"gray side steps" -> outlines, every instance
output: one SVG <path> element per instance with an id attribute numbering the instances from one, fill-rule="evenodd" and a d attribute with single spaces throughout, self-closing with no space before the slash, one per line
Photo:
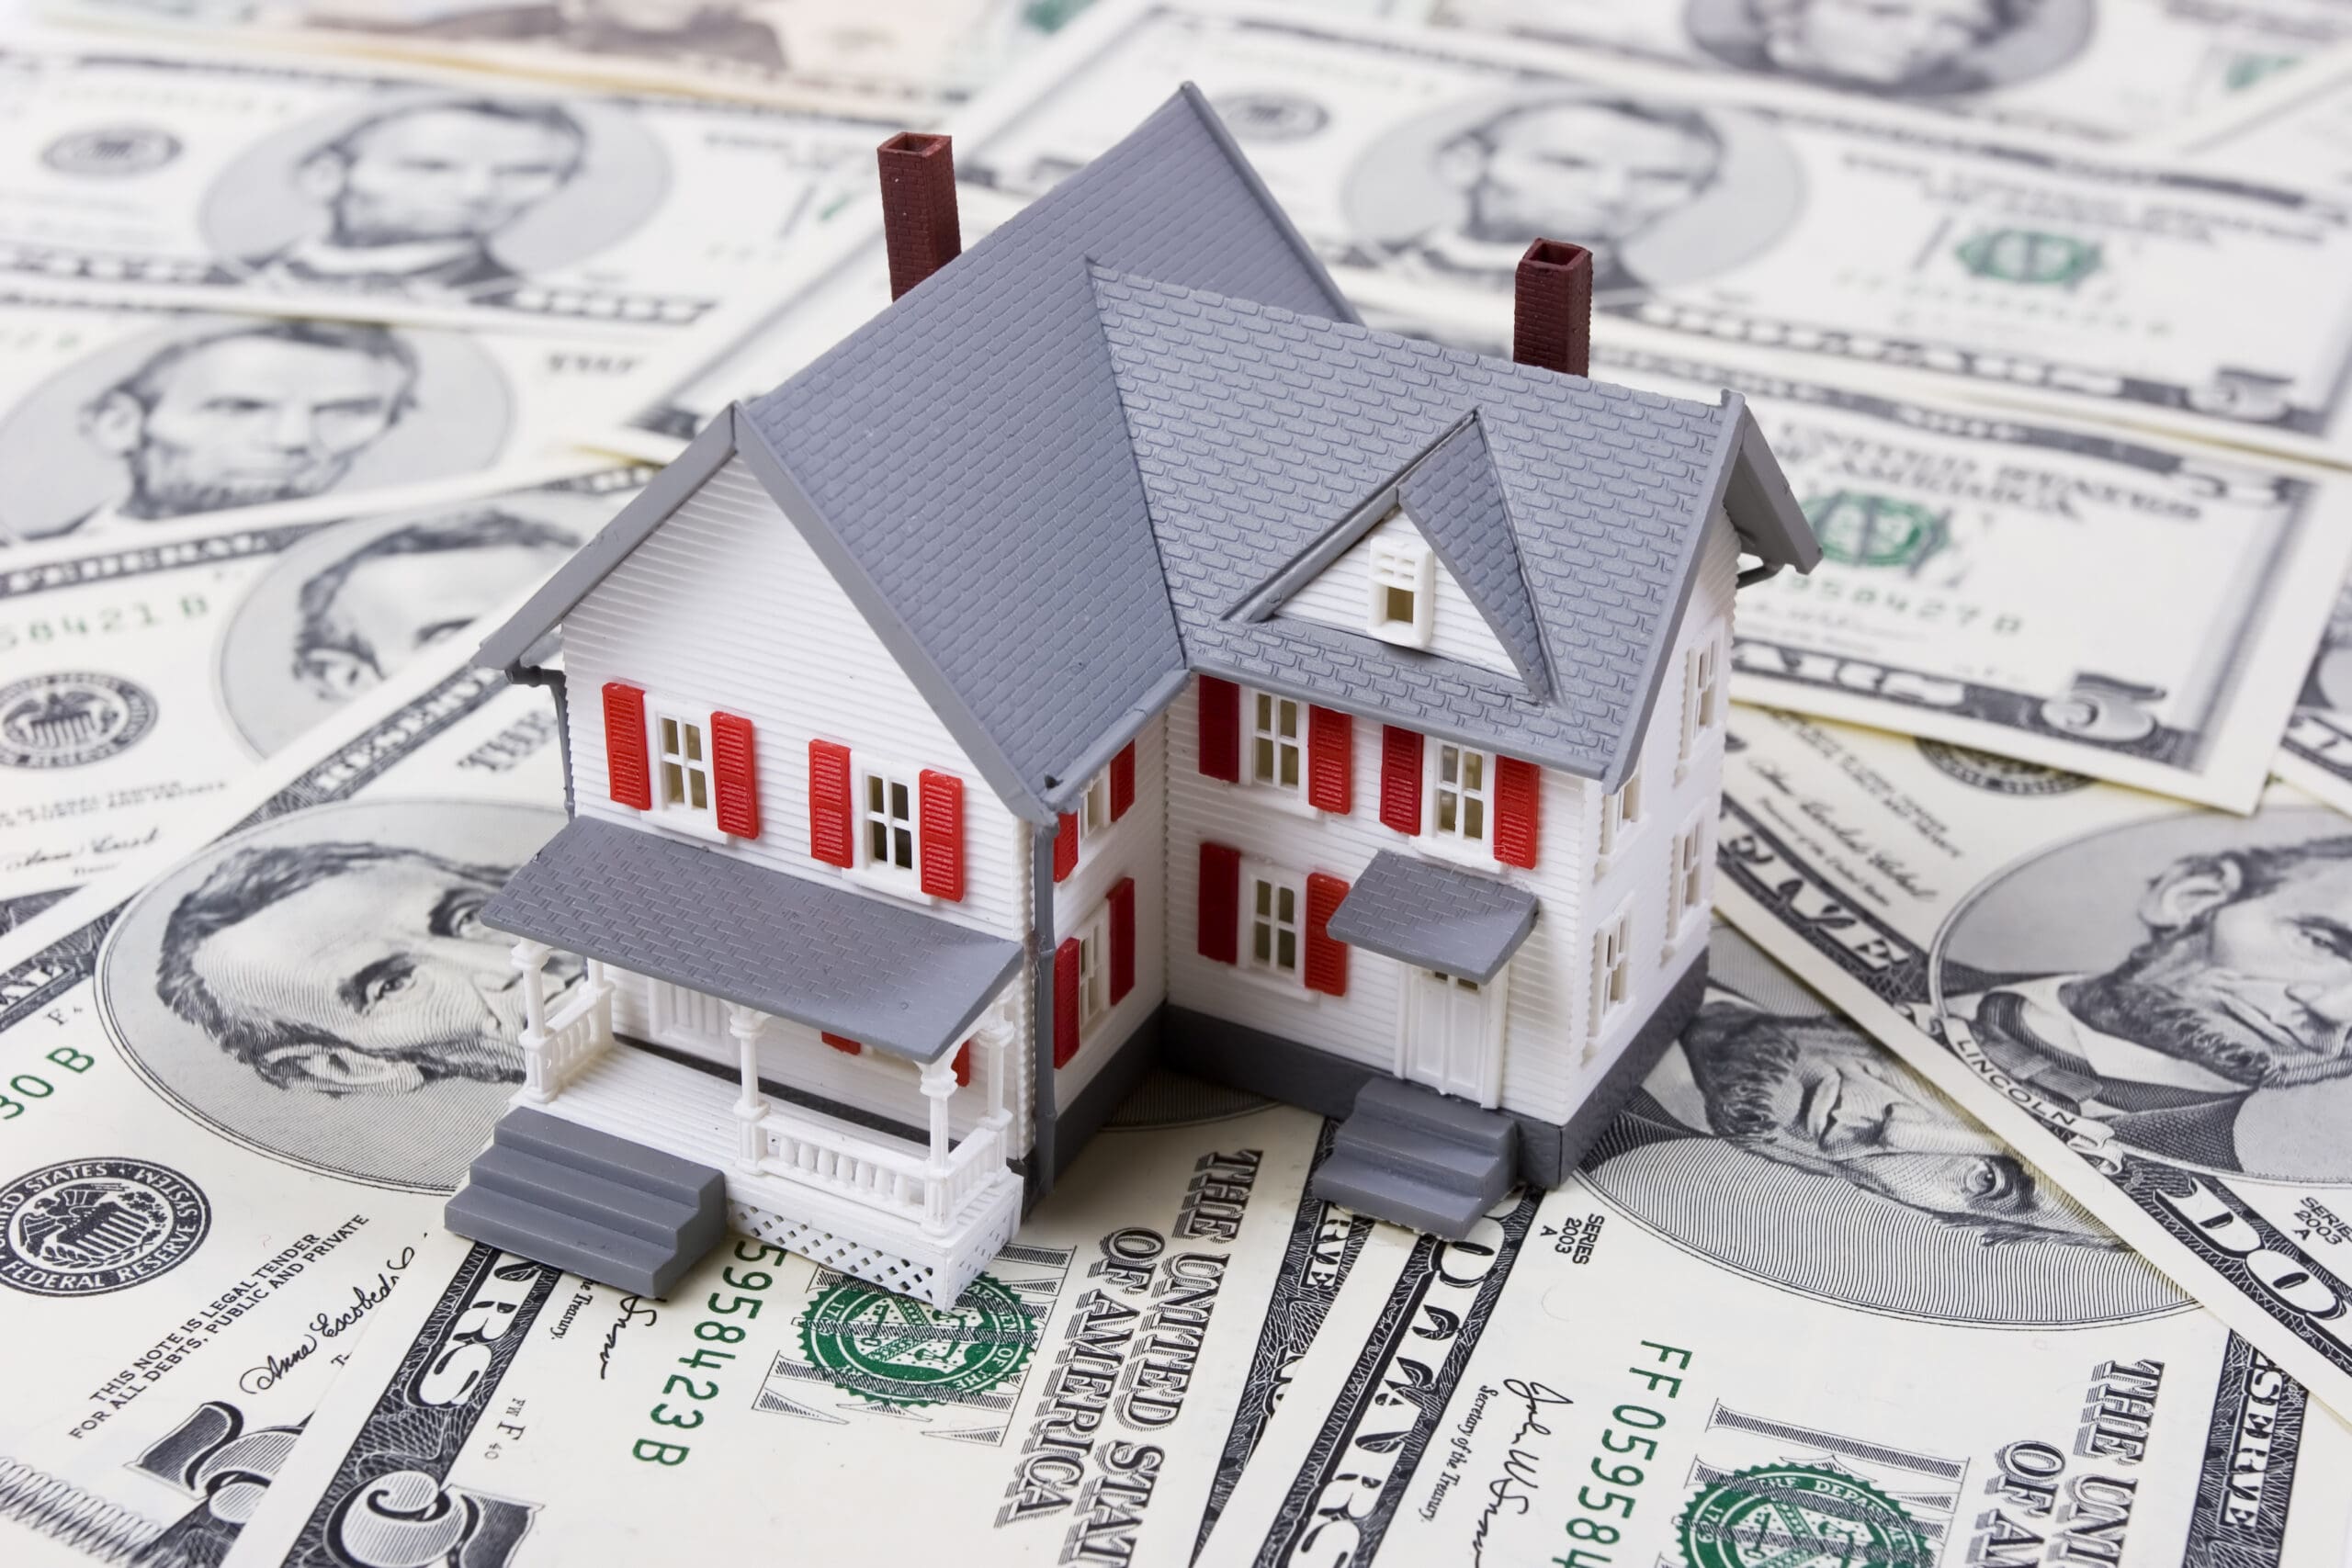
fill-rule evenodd
<path id="1" fill-rule="evenodd" d="M 444 1222 L 455 1233 L 637 1294 L 661 1296 L 723 1236 L 726 1223 L 724 1175 L 721 1171 L 526 1108 L 516 1108 L 499 1121 L 492 1145 L 472 1161 L 468 1183 L 451 1198 Z"/>
<path id="2" fill-rule="evenodd" d="M 1358 1093 L 1353 1111 L 1337 1131 L 1331 1154 L 1317 1170 L 1312 1183 L 1313 1195 L 1366 1214 L 1457 1240 L 1510 1189 L 1516 1162 L 1518 1128 L 1511 1119 L 1425 1088 L 1383 1077 L 1369 1080 Z"/>

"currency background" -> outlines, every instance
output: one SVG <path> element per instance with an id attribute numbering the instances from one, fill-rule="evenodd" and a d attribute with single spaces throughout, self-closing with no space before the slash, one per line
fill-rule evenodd
<path id="1" fill-rule="evenodd" d="M 0 1220 L 0 1564 L 639 1566 L 674 1562 L 1560 1563 L 1572 1568 L 2352 1568 L 2352 888 L 2338 847 L 2352 846 L 2352 10 L 2313 0 L 0 0 L 0 1203 L 64 1186 L 133 1192 L 170 1220 L 135 1260 L 43 1267 Z M 901 127 L 955 133 L 966 244 L 978 242 L 1185 78 L 1196 80 L 1374 327 L 1507 354 L 1509 235 L 1546 228 L 1602 255 L 1594 374 L 1671 396 L 1749 398 L 1826 547 L 1822 569 L 1742 594 L 1711 986 L 1700 1014 L 1565 1188 L 1510 1193 L 1459 1246 L 1364 1220 L 1306 1191 L 1334 1124 L 1185 1078 L 1153 1077 L 956 1309 L 923 1308 L 743 1239 L 654 1303 L 450 1237 L 437 1215 L 514 1083 L 514 1019 L 492 1018 L 466 1063 L 349 1095 L 266 1085 L 161 983 L 172 912 L 198 889 L 270 858 L 361 858 L 368 878 L 312 886 L 256 983 L 298 986 L 335 943 L 402 941 L 420 908 L 480 897 L 563 820 L 547 698 L 466 668 L 473 641 L 730 400 L 764 391 L 888 302 L 866 149 Z M 477 100 L 532 106 L 533 124 L 436 123 L 428 159 L 499 155 L 522 171 L 476 212 L 473 241 L 371 273 L 313 234 L 351 196 L 318 156 L 367 115 Z M 1088 1392 L 1136 1375 L 1184 1267 L 1218 1281 L 1189 1323 L 1182 1399 L 1148 1417 Z M 1722 1089 L 1835 1081 L 1877 1112 L 1868 1137 L 1736 1116 Z M 1245 1195 L 1214 1257 L 1144 1248 L 1203 1180 Z M 724 1364 L 695 1329 L 723 1295 L 761 1316 Z M 506 1323 L 460 1391 L 438 1375 L 463 1325 Z M 450 963 L 497 969 L 503 941 L 460 929 Z M 661 1401 L 691 1350 L 699 1433 Z M 1048 1432 L 1091 1434 L 1074 1466 Z"/>

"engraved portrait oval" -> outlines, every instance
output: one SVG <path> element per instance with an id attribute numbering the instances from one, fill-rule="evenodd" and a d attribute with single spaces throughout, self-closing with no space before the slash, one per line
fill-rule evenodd
<path id="1" fill-rule="evenodd" d="M 456 304 L 505 295 L 537 276 L 574 266 L 632 234 L 661 208 L 671 181 L 667 152 L 625 100 L 545 96 L 487 83 L 480 93 L 435 88 L 375 91 L 263 138 L 222 167 L 202 201 L 198 220 L 207 245 L 226 267 L 268 286 Z"/>
<path id="2" fill-rule="evenodd" d="M 1351 231 L 1377 264 L 1408 280 L 1506 290 L 1529 241 L 1539 235 L 1574 240 L 1594 251 L 1594 292 L 1600 300 L 1712 277 L 1764 253 L 1793 227 L 1804 209 L 1804 180 L 1794 153 L 1769 125 L 1742 111 L 1565 85 L 1506 96 L 1480 94 L 1401 123 L 1369 143 L 1344 178 L 1340 204 Z"/>
<path id="3" fill-rule="evenodd" d="M 2094 0 L 1885 0 L 1869 6 L 1834 0 L 1690 0 L 1683 19 L 1691 42 L 1727 68 L 1894 100 L 1962 97 L 2035 80 L 2069 64 L 2083 52 L 2094 31 Z"/>
<path id="4" fill-rule="evenodd" d="M 431 1191 L 453 1190 L 521 1080 L 522 999 L 507 937 L 479 923 L 478 910 L 564 820 L 558 810 L 478 801 L 418 799 L 350 802 L 288 813 L 220 840 L 160 877 L 125 907 L 98 958 L 96 986 L 102 1022 L 134 1069 L 181 1110 L 234 1141 L 290 1164 L 377 1185 Z M 572 977 L 561 960 L 548 969 L 553 984 Z"/>
<path id="5" fill-rule="evenodd" d="M 345 522 L 322 528 L 287 549 L 248 590 L 220 637 L 216 671 L 220 698 L 240 738 L 255 755 L 268 755 L 445 638 L 464 635 L 469 626 L 541 579 L 609 519 L 623 497 L 542 489 Z"/>
<path id="6" fill-rule="evenodd" d="M 1712 934 L 1709 986 L 1697 1015 L 1589 1153 L 1580 1174 L 1615 1211 L 1684 1250 L 1785 1290 L 1887 1314 L 1991 1326 L 2052 1326 L 2119 1320 L 2180 1309 L 2187 1300 L 2152 1267 L 1885 1049 L 1845 1021 L 1739 934 L 1719 924 Z"/>
<path id="7" fill-rule="evenodd" d="M 1930 985 L 1943 1027 L 1968 1040 L 2038 1111 L 2168 1165 L 2275 1181 L 2352 1184 L 2352 1150 L 2342 1133 L 2352 1122 L 2352 822 L 2320 807 L 2280 803 L 2248 818 L 2190 810 L 2151 817 L 2034 852 L 1989 879 L 1949 919 L 1931 949 Z"/>
<path id="8" fill-rule="evenodd" d="M 300 502 L 477 472 L 504 456 L 514 421 L 515 392 L 495 358 L 462 333 L 349 322 L 166 312 L 55 371 L 0 414 L 0 468 L 11 479 L 0 495 L 0 540 L 134 536 L 142 525 L 235 509 Z"/>

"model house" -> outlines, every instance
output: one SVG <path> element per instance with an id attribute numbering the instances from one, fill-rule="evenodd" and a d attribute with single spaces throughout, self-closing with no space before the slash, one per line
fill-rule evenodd
<path id="1" fill-rule="evenodd" d="M 881 153 L 895 303 L 783 386 L 721 416 L 482 649 L 483 662 L 553 689 L 566 740 L 572 819 L 482 913 L 520 940 L 527 1082 L 448 1214 L 458 1231 L 642 1292 L 661 1290 L 728 1224 L 939 1305 L 952 1302 L 1150 1064 L 1160 1062 L 1348 1119 L 1317 1190 L 1370 1213 L 1458 1235 L 1517 1179 L 1555 1185 L 1694 1008 L 1703 980 L 1734 591 L 1741 577 L 1815 560 L 1807 524 L 1742 400 L 1685 402 L 1585 379 L 1590 259 L 1572 245 L 1536 244 L 1521 272 L 1516 364 L 1365 329 L 1198 94 L 1189 89 L 968 253 L 959 254 L 945 139 L 896 137 Z"/>

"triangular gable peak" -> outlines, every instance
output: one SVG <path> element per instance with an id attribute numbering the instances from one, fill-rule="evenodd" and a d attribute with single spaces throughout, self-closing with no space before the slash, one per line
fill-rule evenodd
<path id="1" fill-rule="evenodd" d="M 1262 589 L 1243 613 L 1251 618 L 1277 615 L 1316 622 L 1520 679 L 1534 699 L 1549 693 L 1549 680 L 1540 625 L 1528 594 L 1502 488 L 1475 415 L 1448 432 L 1394 481 L 1385 485 Z"/>

